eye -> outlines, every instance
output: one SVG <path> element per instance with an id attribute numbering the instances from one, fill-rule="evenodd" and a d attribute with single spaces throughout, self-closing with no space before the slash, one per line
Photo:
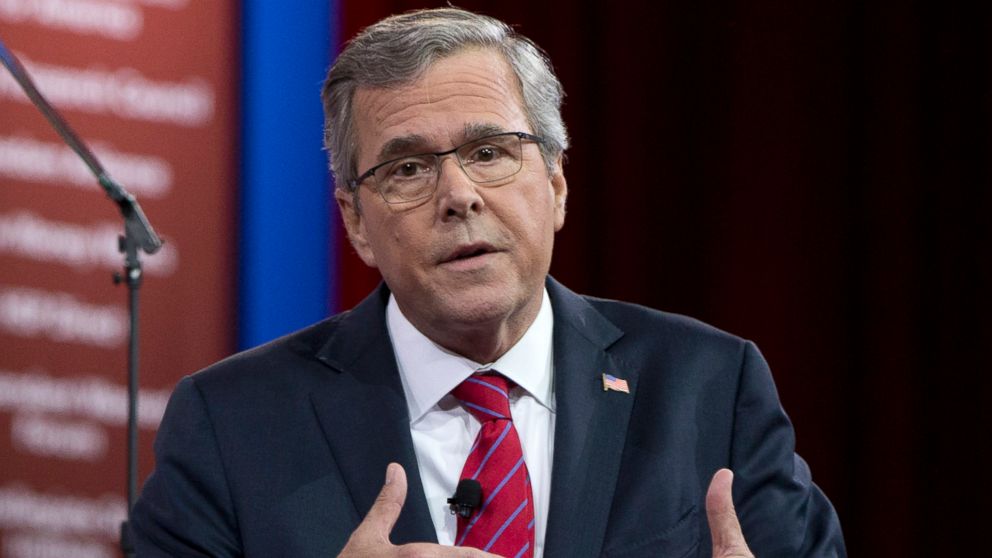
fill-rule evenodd
<path id="1" fill-rule="evenodd" d="M 491 163 L 499 160 L 507 156 L 507 151 L 502 147 L 493 143 L 480 144 L 474 147 L 467 158 L 467 162 L 472 163 Z"/>
<path id="2" fill-rule="evenodd" d="M 395 162 L 384 169 L 383 178 L 390 180 L 398 180 L 415 179 L 432 173 L 432 163 L 422 158 L 407 158 Z"/>
<path id="3" fill-rule="evenodd" d="M 492 146 L 486 146 L 481 148 L 473 155 L 473 159 L 480 162 L 486 162 L 494 160 L 500 156 L 500 151 L 496 148 Z"/>

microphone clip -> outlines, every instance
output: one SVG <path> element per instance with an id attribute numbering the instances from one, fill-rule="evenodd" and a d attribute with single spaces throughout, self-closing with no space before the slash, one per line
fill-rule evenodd
<path id="1" fill-rule="evenodd" d="M 457 486 L 455 493 L 452 497 L 447 499 L 449 506 L 450 514 L 458 516 L 462 518 L 469 518 L 472 514 L 474 509 L 480 506 L 482 499 L 482 489 L 479 481 L 472 479 L 462 479 Z"/>

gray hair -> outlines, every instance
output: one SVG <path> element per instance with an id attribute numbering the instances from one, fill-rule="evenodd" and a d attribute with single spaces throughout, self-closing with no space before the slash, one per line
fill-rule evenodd
<path id="1" fill-rule="evenodd" d="M 560 113 L 563 91 L 547 57 L 537 45 L 497 19 L 454 8 L 442 8 L 415 11 L 387 18 L 365 29 L 349 43 L 333 64 L 323 85 L 322 96 L 325 118 L 324 141 L 338 188 L 347 189 L 349 181 L 357 178 L 357 143 L 353 111 L 353 95 L 359 87 L 387 87 L 403 85 L 415 81 L 435 62 L 468 47 L 490 48 L 503 55 L 519 81 L 524 111 L 534 134 L 545 138 L 541 151 L 549 172 L 553 172 L 558 159 L 568 146 L 567 132 Z"/>

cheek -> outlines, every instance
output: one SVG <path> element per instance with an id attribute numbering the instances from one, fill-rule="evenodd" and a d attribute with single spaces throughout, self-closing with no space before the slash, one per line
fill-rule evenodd
<path id="1" fill-rule="evenodd" d="M 543 235 L 549 227 L 553 231 L 556 214 L 554 193 L 549 182 L 544 178 L 529 190 L 529 195 L 525 201 L 527 205 L 525 209 L 529 216 L 530 226 Z"/>
<path id="2" fill-rule="evenodd" d="M 553 200 L 544 192 L 534 188 L 527 196 L 521 195 L 513 205 L 513 210 L 509 212 L 507 224 L 514 232 L 521 246 L 535 252 L 542 251 L 553 238 L 555 221 L 554 216 Z"/>
<path id="3" fill-rule="evenodd" d="M 378 214 L 374 215 L 367 211 L 363 222 L 363 228 L 365 232 L 365 236 L 368 241 L 369 247 L 380 267 L 388 264 L 391 254 L 390 248 L 394 245 L 392 238 L 393 231 L 388 225 L 387 220 L 383 216 Z"/>
<path id="4" fill-rule="evenodd" d="M 416 226 L 416 216 L 405 214 L 403 215 L 386 215 L 376 220 L 369 220 L 368 225 L 369 230 L 374 232 L 373 249 L 376 254 L 380 267 L 387 266 L 395 269 L 410 268 L 418 265 L 428 248 L 429 236 L 423 228 Z"/>
<path id="5" fill-rule="evenodd" d="M 406 251 L 418 252 L 423 249 L 429 236 L 429 225 L 420 222 L 421 217 L 414 215 L 402 215 L 383 224 L 388 230 L 388 241 L 392 244 L 388 248 L 398 253 Z"/>

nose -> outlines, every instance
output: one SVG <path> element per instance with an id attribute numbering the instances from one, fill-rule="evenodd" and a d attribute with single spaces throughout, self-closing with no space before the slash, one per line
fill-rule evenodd
<path id="1" fill-rule="evenodd" d="M 443 219 L 466 218 L 471 214 L 481 212 L 486 203 L 479 192 L 479 186 L 469 178 L 463 170 L 454 156 L 447 156 L 442 158 L 440 163 L 436 199 L 439 211 Z"/>

